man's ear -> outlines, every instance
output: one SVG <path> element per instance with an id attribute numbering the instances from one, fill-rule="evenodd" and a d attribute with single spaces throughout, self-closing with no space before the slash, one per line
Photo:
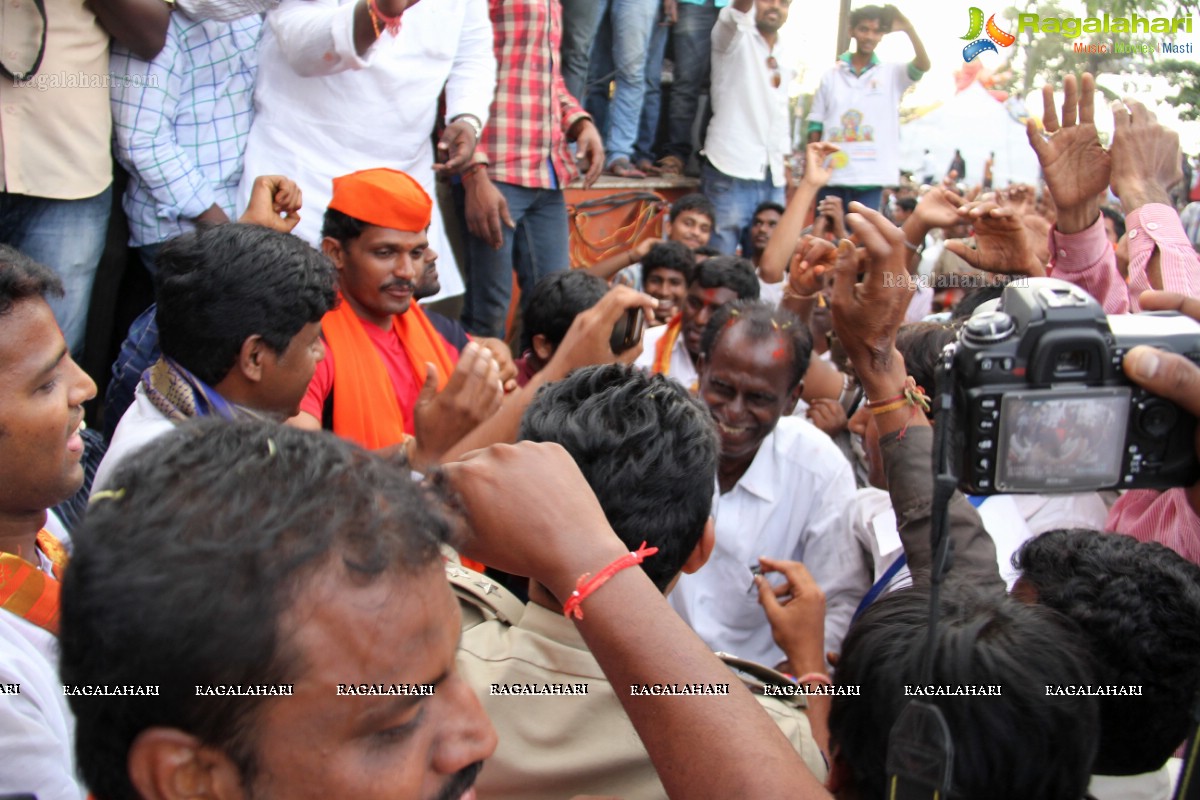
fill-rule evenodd
<path id="1" fill-rule="evenodd" d="M 178 729 L 157 727 L 145 730 L 136 737 L 130 748 L 127 763 L 129 777 L 139 797 L 145 800 L 240 800 L 244 795 L 240 771 L 229 756 L 219 750 L 202 744 L 197 738 Z"/>
<path id="2" fill-rule="evenodd" d="M 341 242 L 332 237 L 327 236 L 322 239 L 321 248 L 324 255 L 330 259 L 338 270 L 343 269 L 344 251 Z"/>
<path id="3" fill-rule="evenodd" d="M 699 570 L 708 561 L 715 546 L 715 520 L 710 516 L 707 520 L 701 537 L 681 569 L 684 574 L 692 574 Z"/>
<path id="4" fill-rule="evenodd" d="M 783 410 L 783 416 L 790 416 L 794 414 L 798 403 L 802 395 L 804 384 L 802 379 L 799 384 L 793 389 L 788 398 Z"/>
<path id="5" fill-rule="evenodd" d="M 550 343 L 544 334 L 535 334 L 532 338 L 532 349 L 542 363 L 548 363 L 552 357 L 556 349 L 554 345 Z"/>
<path id="6" fill-rule="evenodd" d="M 244 340 L 238 356 L 237 367 L 247 380 L 254 383 L 261 382 L 263 374 L 263 362 L 270 348 L 259 334 L 255 334 Z"/>

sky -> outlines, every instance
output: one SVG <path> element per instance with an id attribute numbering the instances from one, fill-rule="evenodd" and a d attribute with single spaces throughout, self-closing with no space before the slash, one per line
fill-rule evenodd
<path id="1" fill-rule="evenodd" d="M 923 106 L 947 99 L 955 93 L 954 72 L 962 66 L 962 48 L 966 43 L 961 38 L 967 31 L 972 0 L 914 1 L 896 3 L 914 25 L 931 57 L 932 69 L 905 98 L 905 105 Z M 799 93 L 810 94 L 815 91 L 822 74 L 834 60 L 838 22 L 838 3 L 833 0 L 793 0 L 788 21 L 781 32 L 782 43 L 798 55 Z M 1152 108 L 1158 119 L 1178 132 L 1185 153 L 1200 154 L 1200 122 L 1180 122 L 1174 110 L 1163 98 L 1172 93 L 1165 79 L 1131 75 L 1127 76 L 1103 76 L 1100 83 L 1121 95 L 1132 94 Z M 885 36 L 877 51 L 880 58 L 886 61 L 907 61 L 913 57 L 912 45 L 902 32 Z M 1191 34 L 1178 33 L 1176 43 L 1191 43 L 1194 54 L 1175 57 L 1195 61 L 1200 69 L 1200 15 L 1196 16 Z M 998 67 L 1005 61 L 1002 54 L 986 52 L 979 57 L 985 67 Z M 1112 114 L 1105 109 L 1097 114 L 1097 128 L 1111 132 Z M 1036 90 L 1028 107 L 1031 114 L 1041 116 L 1040 90 Z M 988 7 L 973 0 L 989 14 L 1009 5 L 1009 0 Z M 1073 4 L 1071 0 L 1060 3 L 1069 9 Z M 865 4 L 856 0 L 854 6 Z"/>

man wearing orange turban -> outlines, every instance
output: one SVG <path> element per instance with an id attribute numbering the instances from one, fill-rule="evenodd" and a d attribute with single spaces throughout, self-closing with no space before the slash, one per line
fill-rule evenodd
<path id="1" fill-rule="evenodd" d="M 461 353 L 438 330 L 414 299 L 417 282 L 438 258 L 427 238 L 434 202 L 416 180 L 404 172 L 381 168 L 359 171 L 333 180 L 333 195 L 324 218 L 322 247 L 337 269 L 341 303 L 321 320 L 327 351 L 310 384 L 294 424 L 311 429 L 327 428 L 372 450 L 405 444 L 415 434 L 414 421 L 421 404 L 449 385 Z M 454 385 L 455 390 L 471 379 L 481 393 L 456 423 L 463 434 L 492 411 L 499 400 L 499 372 L 486 348 L 462 340 L 463 373 Z"/>

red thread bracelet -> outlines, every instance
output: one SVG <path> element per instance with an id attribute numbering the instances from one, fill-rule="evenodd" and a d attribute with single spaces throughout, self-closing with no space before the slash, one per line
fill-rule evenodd
<path id="1" fill-rule="evenodd" d="M 639 565 L 648 557 L 658 552 L 658 547 L 648 547 L 644 540 L 640 547 L 635 551 L 630 552 L 617 559 L 592 578 L 590 573 L 585 573 L 578 578 L 575 590 L 564 604 L 563 609 L 564 615 L 569 618 L 573 616 L 577 619 L 583 619 L 583 613 L 581 607 L 582 602 L 617 573 L 622 570 L 635 565 Z"/>
<path id="2" fill-rule="evenodd" d="M 401 25 L 401 15 L 390 17 L 383 14 L 378 6 L 377 0 L 368 0 L 368 9 L 373 22 L 377 19 L 382 22 L 386 30 L 394 37 L 398 35 Z M 379 35 L 377 30 L 377 36 Z"/>

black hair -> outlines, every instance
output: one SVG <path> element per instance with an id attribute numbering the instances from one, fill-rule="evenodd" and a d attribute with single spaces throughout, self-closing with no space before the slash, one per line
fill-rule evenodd
<path id="1" fill-rule="evenodd" d="M 944 347 L 957 338 L 955 330 L 948 325 L 934 322 L 917 322 L 901 325 L 896 336 L 895 347 L 902 355 L 907 372 L 924 391 L 928 396 L 933 397 L 936 391 L 936 375 Z"/>
<path id="2" fill-rule="evenodd" d="M 1126 233 L 1126 228 L 1125 217 L 1118 211 L 1108 206 L 1102 206 L 1100 209 L 1101 214 L 1109 219 L 1113 222 L 1116 235 L 1118 240 Z"/>
<path id="3" fill-rule="evenodd" d="M 764 302 L 739 300 L 727 304 L 714 311 L 703 332 L 700 347 L 700 355 L 706 359 L 710 358 L 722 336 L 728 330 L 737 326 L 754 341 L 761 341 L 777 335 L 789 344 L 792 369 L 789 378 L 788 390 L 790 391 L 800 384 L 809 366 L 813 345 L 811 331 L 798 317 L 788 310 Z"/>
<path id="4" fill-rule="evenodd" d="M 338 569 L 354 582 L 367 583 L 384 575 L 415 574 L 437 563 L 450 526 L 403 469 L 341 439 L 269 422 L 190 420 L 117 468 L 112 483 L 119 496 L 95 501 L 74 540 L 74 552 L 62 586 L 60 672 L 64 684 L 159 686 L 159 696 L 71 697 L 78 769 L 92 795 L 110 800 L 137 800 L 126 769 L 130 747 L 139 733 L 153 727 L 175 728 L 225 752 L 238 765 L 245 786 L 256 773 L 257 722 L 262 697 L 196 697 L 196 685 L 254 685 L 291 683 L 304 669 L 279 621 L 317 573 Z"/>
<path id="5" fill-rule="evenodd" d="M 777 202 L 768 200 L 760 203 L 755 208 L 751 217 L 752 222 L 761 212 L 768 210 L 776 212 L 782 216 L 785 212 L 785 207 Z"/>
<path id="6" fill-rule="evenodd" d="M 708 258 L 696 266 L 689 286 L 696 284 L 703 288 L 728 288 L 737 294 L 738 299 L 747 300 L 757 300 L 760 295 L 760 285 L 753 266 L 749 260 L 735 256 L 723 256 Z"/>
<path id="7" fill-rule="evenodd" d="M 853 29 L 863 22 L 873 20 L 878 22 L 881 29 L 883 29 L 885 19 L 889 16 L 887 11 L 883 7 L 876 5 L 867 5 L 858 8 L 851 11 L 849 19 L 849 28 Z"/>
<path id="8" fill-rule="evenodd" d="M 641 261 L 641 270 L 643 286 L 651 271 L 655 269 L 666 269 L 681 273 L 686 283 L 690 283 L 695 270 L 695 260 L 692 251 L 680 242 L 668 241 L 655 244 Z"/>
<path id="9" fill-rule="evenodd" d="M 1000 298 L 1005 287 L 1005 283 L 999 283 L 973 287 L 966 291 L 961 299 L 955 307 L 951 315 L 952 321 L 957 322 L 969 318 L 981 304 Z"/>
<path id="10" fill-rule="evenodd" d="M 680 571 L 700 539 L 711 509 L 712 480 L 717 468 L 718 444 L 710 413 L 678 383 L 661 375 L 649 375 L 630 365 L 611 364 L 578 369 L 567 378 L 542 388 L 524 414 L 520 429 L 520 439 L 561 444 L 575 460 L 598 499 L 612 528 L 632 551 L 644 541 L 660 551 L 640 565 L 654 583 L 663 592 Z"/>
<path id="11" fill-rule="evenodd" d="M 906 197 L 904 198 L 899 198 L 896 202 L 897 208 L 905 211 L 911 213 L 916 210 L 917 200 L 915 197 Z"/>
<path id="12" fill-rule="evenodd" d="M 350 241 L 358 238 L 370 224 L 332 208 L 328 208 L 324 215 L 321 233 L 321 237 L 330 237 L 344 245 Z"/>
<path id="13" fill-rule="evenodd" d="M 678 219 L 685 211 L 693 211 L 708 217 L 711 223 L 715 225 L 716 211 L 714 204 L 705 195 L 698 193 L 692 193 L 683 196 L 673 203 L 670 210 L 670 216 L 672 220 Z"/>
<path id="14" fill-rule="evenodd" d="M 710 245 L 706 245 L 693 249 L 692 251 L 693 256 L 699 256 L 714 257 L 723 255 L 719 249 Z"/>
<path id="15" fill-rule="evenodd" d="M 1079 624 L 1089 648 L 1098 684 L 1143 687 L 1141 696 L 1108 696 L 1100 698 L 1100 744 L 1093 772 L 1109 775 L 1131 775 L 1158 770 L 1187 736 L 1190 706 L 1200 680 L 1200 567 L 1159 543 L 1141 542 L 1121 534 L 1102 534 L 1091 529 L 1052 530 L 1026 542 L 1013 557 L 1013 564 L 1037 591 L 1039 603 L 1059 611 Z"/>
<path id="16" fill-rule="evenodd" d="M 8 245 L 0 244 L 0 317 L 8 314 L 17 303 L 33 298 L 62 297 L 64 293 L 62 281 L 51 269 L 37 262 L 18 250 Z"/>
<path id="17" fill-rule="evenodd" d="M 605 280 L 580 269 L 569 269 L 554 272 L 540 279 L 528 296 L 523 314 L 523 324 L 520 348 L 523 352 L 532 348 L 533 337 L 538 334 L 543 335 L 555 347 L 562 342 L 573 321 L 578 314 L 596 305 L 608 290 Z"/>
<path id="18" fill-rule="evenodd" d="M 932 672 L 933 686 L 999 687 L 999 695 L 927 696 L 913 698 L 908 687 L 924 685 L 929 596 L 924 589 L 898 590 L 873 603 L 849 630 L 845 638 L 835 680 L 837 685 L 858 686 L 859 696 L 833 697 L 829 719 L 830 741 L 849 765 L 859 797 L 884 797 L 888 735 L 905 704 L 914 698 L 936 705 L 945 717 L 954 747 L 952 797 L 974 800 L 1072 800 L 1084 797 L 1095 750 L 1097 711 L 1094 697 L 1081 696 L 1046 697 L 1046 685 L 1089 685 L 1092 677 L 1079 635 L 1070 622 L 1049 608 L 1025 605 L 1013 598 L 953 583 L 942 589 Z"/>
<path id="19" fill-rule="evenodd" d="M 166 243 L 158 254 L 157 321 L 162 352 L 211 386 L 221 381 L 234 366 L 245 339 L 257 334 L 277 353 L 283 352 L 297 333 L 308 323 L 317 322 L 336 303 L 335 271 L 328 259 L 301 239 L 257 225 L 232 223 L 187 233 Z"/>

